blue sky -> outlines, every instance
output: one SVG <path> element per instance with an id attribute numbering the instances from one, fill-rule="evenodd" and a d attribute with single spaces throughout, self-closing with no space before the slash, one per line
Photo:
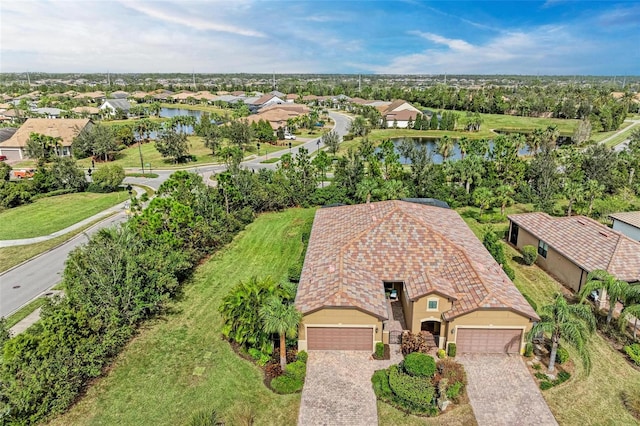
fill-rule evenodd
<path id="1" fill-rule="evenodd" d="M 0 72 L 40 71 L 49 72 L 110 72 L 284 73 L 490 74 L 640 75 L 640 1 L 434 1 L 270 1 L 240 0 L 208 1 L 120 1 L 22 0 L 0 2 Z"/>

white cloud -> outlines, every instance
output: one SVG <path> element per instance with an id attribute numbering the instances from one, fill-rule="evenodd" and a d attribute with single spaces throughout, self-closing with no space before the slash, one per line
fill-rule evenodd
<path id="1" fill-rule="evenodd" d="M 175 7 L 170 10 L 163 10 L 151 4 L 127 0 L 120 3 L 125 7 L 131 9 L 148 16 L 165 22 L 185 26 L 197 30 L 222 32 L 244 36 L 255 37 L 265 37 L 264 33 L 249 28 L 216 22 L 210 19 L 205 19 L 195 16 L 183 16 L 179 11 L 180 8 Z"/>
<path id="2" fill-rule="evenodd" d="M 420 52 L 394 57 L 388 64 L 381 66 L 370 66 L 375 72 L 387 74 L 391 73 L 410 74 L 453 73 L 459 74 L 468 73 L 484 73 L 488 74 L 509 73 L 521 74 L 550 73 L 577 71 L 582 64 L 577 61 L 574 65 L 567 60 L 572 56 L 576 57 L 587 48 L 587 42 L 576 40 L 561 27 L 545 26 L 528 31 L 516 31 L 502 33 L 483 44 L 473 44 L 464 40 L 447 38 L 437 34 L 414 31 L 410 33 L 437 44 Z"/>

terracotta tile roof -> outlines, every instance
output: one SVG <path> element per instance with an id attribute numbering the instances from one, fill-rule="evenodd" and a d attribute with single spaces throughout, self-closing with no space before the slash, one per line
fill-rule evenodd
<path id="1" fill-rule="evenodd" d="M 387 113 L 384 118 L 388 121 L 393 121 L 394 119 L 398 121 L 404 121 L 415 120 L 418 114 L 421 113 L 411 110 L 402 110 L 400 111 Z"/>
<path id="2" fill-rule="evenodd" d="M 454 300 L 453 308 L 443 315 L 448 320 L 481 308 L 509 309 L 536 320 L 537 315 L 461 218 L 454 210 L 402 201 L 387 201 L 375 203 L 319 209 L 316 214 L 296 299 L 296 306 L 304 313 L 327 307 L 355 307 L 383 319 L 387 318 L 383 281 L 404 281 L 410 299 L 415 300 L 429 293 L 439 293 Z"/>
<path id="3" fill-rule="evenodd" d="M 262 105 L 266 103 L 274 98 L 278 98 L 276 96 L 270 93 L 264 95 L 252 103 L 255 105 Z"/>
<path id="4" fill-rule="evenodd" d="M 609 217 L 625 223 L 640 229 L 640 211 L 635 211 L 633 212 L 623 212 L 610 214 Z"/>
<path id="5" fill-rule="evenodd" d="M 605 270 L 622 280 L 630 282 L 640 281 L 640 243 L 631 239 L 623 234 L 584 216 L 558 217 L 552 217 L 544 213 L 536 212 L 520 214 L 508 215 L 509 219 L 539 239 L 542 240 L 565 257 L 588 272 L 599 269 Z"/>
<path id="6" fill-rule="evenodd" d="M 89 119 L 56 119 L 34 118 L 29 118 L 18 130 L 11 138 L 1 143 L 2 147 L 19 147 L 24 148 L 32 133 L 37 133 L 49 136 L 58 137 L 62 138 L 61 146 L 70 146 L 75 136 L 91 122 Z"/>

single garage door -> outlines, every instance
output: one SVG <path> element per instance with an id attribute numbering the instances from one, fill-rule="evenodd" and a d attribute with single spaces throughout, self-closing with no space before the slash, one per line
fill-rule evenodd
<path id="1" fill-rule="evenodd" d="M 462 353 L 519 353 L 522 334 L 522 330 L 512 329 L 482 329 L 458 328 L 456 340 L 457 352 Z"/>
<path id="2" fill-rule="evenodd" d="M 307 346 L 308 350 L 362 350 L 373 351 L 373 332 L 372 328 L 357 328 L 307 327 Z"/>

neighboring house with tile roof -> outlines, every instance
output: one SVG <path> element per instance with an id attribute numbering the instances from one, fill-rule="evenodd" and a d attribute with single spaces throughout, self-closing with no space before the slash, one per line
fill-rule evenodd
<path id="1" fill-rule="evenodd" d="M 316 213 L 295 302 L 303 317 L 299 332 L 299 350 L 331 349 L 336 350 L 372 350 L 376 342 L 388 343 L 403 329 L 416 333 L 423 331 L 432 334 L 440 349 L 451 343 L 457 343 L 458 352 L 501 352 L 520 353 L 524 347 L 524 336 L 538 316 L 459 215 L 451 209 L 416 202 L 390 201 L 319 209 Z M 390 294 L 397 295 L 397 301 L 391 301 Z"/>
<path id="2" fill-rule="evenodd" d="M 640 211 L 633 212 L 625 212 L 610 214 L 609 216 L 613 221 L 613 229 L 618 231 L 637 241 L 640 241 Z"/>
<path id="3" fill-rule="evenodd" d="M 521 250 L 526 245 L 537 247 L 539 253 L 536 263 L 571 289 L 578 292 L 587 281 L 587 273 L 597 270 L 605 270 L 619 279 L 632 283 L 640 282 L 640 242 L 633 240 L 625 235 L 585 216 L 553 217 L 541 212 L 509 215 L 509 242 Z"/>
<path id="4" fill-rule="evenodd" d="M 19 160 L 27 158 L 25 150 L 26 145 L 32 133 L 36 133 L 61 138 L 60 149 L 61 156 L 71 156 L 71 146 L 74 138 L 81 130 L 88 126 L 93 125 L 90 119 L 57 119 L 35 118 L 29 118 L 10 138 L 0 143 L 0 155 L 5 155 L 11 160 Z"/>
<path id="5" fill-rule="evenodd" d="M 414 123 L 418 114 L 421 114 L 421 111 L 413 106 L 409 103 L 403 100 L 394 100 L 392 103 L 386 104 L 374 105 L 380 112 L 388 127 L 407 128 L 410 121 Z"/>

